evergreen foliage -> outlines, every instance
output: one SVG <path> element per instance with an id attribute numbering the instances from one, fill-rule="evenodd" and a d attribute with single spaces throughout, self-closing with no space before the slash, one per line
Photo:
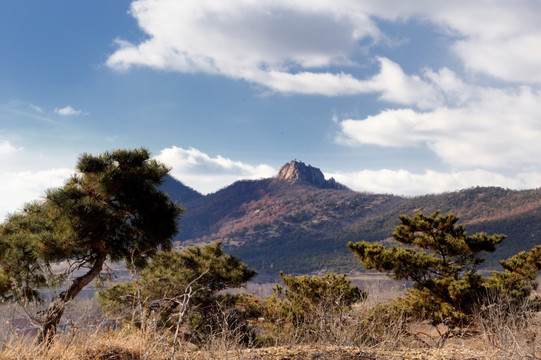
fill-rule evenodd
<path id="1" fill-rule="evenodd" d="M 170 249 L 172 237 L 177 233 L 177 221 L 182 210 L 178 205 L 170 201 L 168 195 L 157 189 L 169 169 L 152 159 L 145 149 L 133 150 L 119 150 L 98 155 L 83 154 L 79 159 L 76 173 L 60 188 L 49 190 L 44 201 L 27 204 L 22 212 L 11 215 L 0 227 L 0 296 L 16 300 L 35 299 L 40 288 L 67 285 L 65 290 L 54 297 L 46 310 L 41 314 L 42 330 L 42 339 L 49 338 L 54 333 L 66 306 L 85 286 L 101 275 L 106 260 L 113 262 L 127 260 L 141 266 L 160 249 Z"/>
<path id="2" fill-rule="evenodd" d="M 152 317 L 157 318 L 160 326 L 171 327 L 178 322 L 181 312 L 185 318 L 179 320 L 187 324 L 193 340 L 201 342 L 208 333 L 217 327 L 217 315 L 231 310 L 239 300 L 239 296 L 222 292 L 223 290 L 241 287 L 257 273 L 249 268 L 236 257 L 225 253 L 220 242 L 203 247 L 189 247 L 181 251 L 160 252 L 152 260 L 148 266 L 141 270 L 139 279 L 134 282 L 115 284 L 99 294 L 100 301 L 106 310 L 119 315 L 142 326 Z"/>
<path id="3" fill-rule="evenodd" d="M 270 323 L 275 332 L 284 332 L 296 334 L 299 338 L 310 337 L 318 338 L 327 340 L 333 336 L 333 331 L 343 324 L 347 314 L 353 304 L 366 298 L 367 293 L 361 290 L 343 275 L 328 273 L 322 277 L 294 276 L 280 273 L 284 286 L 275 286 L 273 294 L 265 300 L 263 306 L 265 319 Z"/>
<path id="4" fill-rule="evenodd" d="M 429 319 L 434 324 L 444 323 L 454 325 L 470 322 L 478 304 L 490 295 L 520 301 L 526 299 L 537 286 L 535 279 L 537 271 L 541 269 L 541 246 L 537 246 L 529 252 L 522 252 L 501 263 L 504 268 L 504 272 L 494 272 L 490 277 L 479 275 L 478 268 L 484 259 L 478 255 L 482 252 L 493 252 L 497 244 L 504 240 L 505 235 L 488 235 L 483 232 L 468 236 L 462 225 L 457 225 L 458 217 L 451 214 L 441 215 L 437 211 L 426 217 L 422 212 L 416 212 L 412 218 L 405 215 L 399 216 L 400 222 L 391 236 L 403 246 L 385 247 L 379 244 L 364 242 L 348 243 L 348 247 L 360 260 L 366 268 L 388 273 L 393 279 L 413 281 L 413 285 L 404 298 L 399 298 L 391 307 L 402 308 L 411 316 L 422 319 Z"/>

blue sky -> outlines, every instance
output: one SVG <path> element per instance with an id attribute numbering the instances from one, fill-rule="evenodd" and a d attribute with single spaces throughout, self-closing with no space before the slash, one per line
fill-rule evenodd
<path id="1" fill-rule="evenodd" d="M 239 179 L 271 177 L 285 163 L 295 159 L 311 164 L 355 190 L 412 195 L 450 191 L 478 185 L 492 185 L 515 189 L 534 188 L 541 186 L 541 25 L 538 20 L 541 8 L 538 1 L 320 0 L 233 0 L 229 1 L 171 0 L 83 0 L 79 1 L 8 0 L 0 2 L 0 218 L 20 208 L 24 202 L 42 197 L 46 188 L 60 186 L 71 173 L 80 154 L 127 148 L 147 147 L 157 158 L 172 167 L 173 176 L 203 193 L 213 192 Z"/>

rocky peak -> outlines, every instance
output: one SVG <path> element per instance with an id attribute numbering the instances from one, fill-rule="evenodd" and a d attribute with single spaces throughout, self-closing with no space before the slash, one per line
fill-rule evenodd
<path id="1" fill-rule="evenodd" d="M 307 165 L 300 161 L 292 160 L 291 162 L 283 165 L 280 169 L 274 181 L 285 181 L 294 185 L 310 185 L 321 188 L 329 188 L 342 189 L 346 187 L 336 182 L 334 179 L 326 180 L 320 169 Z"/>

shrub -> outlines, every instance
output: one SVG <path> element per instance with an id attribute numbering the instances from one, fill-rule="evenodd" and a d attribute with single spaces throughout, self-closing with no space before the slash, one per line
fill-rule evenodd
<path id="1" fill-rule="evenodd" d="M 105 310 L 119 315 L 143 327 L 148 323 L 156 322 L 157 326 L 171 329 L 188 337 L 193 341 L 202 342 L 209 335 L 229 322 L 231 327 L 239 327 L 239 321 L 244 321 L 236 306 L 239 295 L 224 293 L 223 290 L 241 287 L 257 273 L 250 269 L 235 256 L 224 253 L 220 242 L 202 247 L 189 247 L 182 251 L 159 252 L 149 265 L 141 271 L 138 281 L 117 284 L 110 287 L 98 295 Z"/>
<path id="2" fill-rule="evenodd" d="M 277 335 L 277 340 L 280 341 L 280 334 L 290 337 L 289 341 L 295 339 L 299 341 L 305 339 L 336 340 L 339 332 L 346 323 L 347 316 L 354 303 L 365 299 L 367 294 L 354 285 L 343 275 L 328 273 L 324 277 L 295 276 L 279 273 L 285 287 L 275 286 L 273 294 L 264 301 L 264 317 L 271 326 L 266 328 Z"/>
<path id="3" fill-rule="evenodd" d="M 391 308 L 404 309 L 408 315 L 418 319 L 429 319 L 433 325 L 444 323 L 450 326 L 471 323 L 480 299 L 489 299 L 487 295 L 510 299 L 519 302 L 526 300 L 538 285 L 535 280 L 537 271 L 541 269 L 541 246 L 537 246 L 529 252 L 520 253 L 502 262 L 504 272 L 495 272 L 489 277 L 480 275 L 477 270 L 483 259 L 478 254 L 482 252 L 493 252 L 497 244 L 504 240 L 505 235 L 488 235 L 483 232 L 468 236 L 463 226 L 457 224 L 458 218 L 452 214 L 440 215 L 437 211 L 428 217 L 417 211 L 412 218 L 405 215 L 399 217 L 401 223 L 392 234 L 393 238 L 402 245 L 387 248 L 379 244 L 364 242 L 348 243 L 348 247 L 360 260 L 366 268 L 388 273 L 393 279 L 413 281 L 413 286 L 404 297 L 397 299 Z"/>

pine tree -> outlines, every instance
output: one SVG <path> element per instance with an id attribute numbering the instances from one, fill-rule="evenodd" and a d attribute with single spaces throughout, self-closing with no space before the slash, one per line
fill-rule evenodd
<path id="1" fill-rule="evenodd" d="M 509 299 L 516 302 L 527 299 L 533 290 L 537 288 L 536 274 L 541 268 L 541 246 L 537 246 L 529 252 L 523 252 L 501 263 L 505 270 L 493 273 L 490 277 L 483 276 L 477 271 L 484 259 L 478 255 L 483 252 L 494 252 L 496 245 L 505 239 L 505 235 L 489 235 L 482 233 L 468 235 L 462 225 L 457 225 L 459 218 L 451 214 L 441 215 L 436 211 L 428 217 L 417 211 L 412 218 L 405 215 L 399 216 L 400 224 L 391 235 L 401 246 L 385 247 L 379 244 L 366 242 L 348 243 L 348 247 L 360 260 L 366 268 L 388 273 L 393 279 L 412 281 L 413 285 L 404 298 L 400 299 L 392 305 L 400 305 L 410 315 L 417 318 L 431 320 L 433 324 L 444 323 L 454 325 L 470 322 L 476 306 L 490 296 Z"/>
<path id="2" fill-rule="evenodd" d="M 176 250 L 158 253 L 148 265 L 139 272 L 140 277 L 134 282 L 126 282 L 113 285 L 99 294 L 100 301 L 105 310 L 132 320 L 143 328 L 151 315 L 157 317 L 160 325 L 166 328 L 174 328 L 174 324 L 186 324 L 192 334 L 192 340 L 200 341 L 210 332 L 214 331 L 220 324 L 216 324 L 220 314 L 229 311 L 239 299 L 238 295 L 223 292 L 223 290 L 242 287 L 257 273 L 234 256 L 224 252 L 219 241 L 217 243 L 204 246 L 189 247 L 181 251 Z"/>
<path id="3" fill-rule="evenodd" d="M 147 149 L 111 151 L 97 156 L 85 154 L 79 159 L 76 172 L 61 188 L 49 190 L 44 201 L 29 204 L 21 212 L 10 216 L 0 228 L 0 295 L 16 300 L 35 299 L 40 287 L 66 285 L 65 289 L 54 297 L 47 308 L 41 313 L 42 339 L 50 339 L 55 332 L 66 306 L 88 284 L 102 274 L 105 261 L 117 262 L 123 260 L 134 261 L 140 267 L 160 249 L 167 250 L 171 248 L 171 239 L 177 232 L 177 221 L 182 211 L 180 206 L 170 201 L 168 195 L 158 189 L 168 170 L 165 166 L 151 159 Z M 62 271 L 53 270 L 53 265 L 59 265 Z"/>
<path id="4" fill-rule="evenodd" d="M 354 303 L 366 300 L 367 292 L 360 289 L 349 281 L 344 274 L 340 275 L 328 272 L 323 276 L 298 276 L 288 275 L 280 272 L 280 276 L 284 286 L 275 286 L 273 294 L 263 301 L 263 311 L 264 317 L 269 322 L 271 331 L 278 333 L 290 331 L 297 336 L 304 337 L 316 337 L 323 340 L 335 338 L 337 330 L 341 328 Z"/>

